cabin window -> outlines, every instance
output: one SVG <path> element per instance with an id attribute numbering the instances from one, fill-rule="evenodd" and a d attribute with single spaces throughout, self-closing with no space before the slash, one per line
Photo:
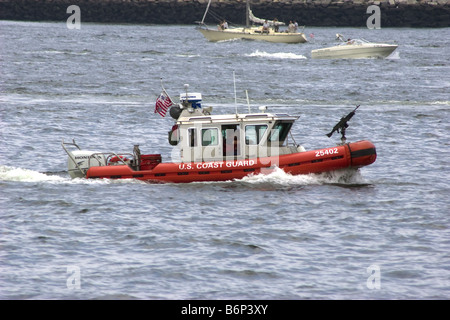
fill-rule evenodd
<path id="1" fill-rule="evenodd" d="M 222 125 L 221 129 L 222 133 L 223 145 L 223 155 L 226 156 L 233 156 L 240 155 L 240 132 L 239 125 Z"/>
<path id="2" fill-rule="evenodd" d="M 169 144 L 173 145 L 174 146 L 178 144 L 180 140 L 179 134 L 179 130 L 178 125 L 174 125 L 170 131 L 168 133 Z"/>
<path id="3" fill-rule="evenodd" d="M 218 145 L 218 140 L 219 142 L 218 135 L 218 129 L 216 128 L 205 128 L 207 129 L 202 129 L 202 146 L 211 146 Z"/>
<path id="4" fill-rule="evenodd" d="M 189 128 L 188 131 L 188 137 L 189 147 L 193 147 L 197 146 L 197 145 L 196 128 Z"/>
<path id="5" fill-rule="evenodd" d="M 267 129 L 267 125 L 247 125 L 245 128 L 245 140 L 247 145 L 255 145 L 259 144 Z"/>
<path id="6" fill-rule="evenodd" d="M 271 131 L 270 137 L 269 138 L 269 142 L 272 142 L 279 141 L 281 145 L 285 140 L 291 128 L 293 123 L 291 122 L 285 122 L 277 121 L 274 125 Z"/>

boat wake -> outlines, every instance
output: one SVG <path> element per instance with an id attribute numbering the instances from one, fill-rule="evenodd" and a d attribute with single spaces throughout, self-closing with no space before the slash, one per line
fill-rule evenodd
<path id="1" fill-rule="evenodd" d="M 262 51 L 256 50 L 255 52 L 248 54 L 244 56 L 251 57 L 258 57 L 276 59 L 292 59 L 296 60 L 303 59 L 307 59 L 305 56 L 297 54 L 291 53 L 280 52 L 276 53 L 269 53 Z"/>
<path id="2" fill-rule="evenodd" d="M 67 171 L 57 172 L 40 172 L 27 169 L 13 167 L 0 165 L 0 182 L 4 181 L 7 182 L 39 182 L 59 184 L 100 184 L 123 183 L 136 183 L 143 184 L 144 182 L 136 180 L 130 179 L 117 180 L 107 179 L 98 179 L 92 180 L 80 178 L 71 179 Z"/>
<path id="3" fill-rule="evenodd" d="M 59 182 L 64 181 L 70 178 L 66 178 L 56 175 L 50 175 L 43 173 L 27 169 L 18 168 L 6 166 L 0 166 L 0 181 L 6 181 L 29 182 L 38 182 L 42 181 L 53 182 Z"/>
<path id="4" fill-rule="evenodd" d="M 272 172 L 246 176 L 245 178 L 224 182 L 193 182 L 196 184 L 224 184 L 240 182 L 243 184 L 256 186 L 263 185 L 284 186 L 323 185 L 330 184 L 344 186 L 363 186 L 368 184 L 362 176 L 359 170 L 353 169 L 344 169 L 317 174 L 293 175 L 289 174 L 276 167 Z M 26 169 L 0 165 L 0 182 L 39 182 L 57 184 L 115 184 L 119 183 L 146 184 L 146 182 L 134 179 L 91 179 L 77 178 L 73 179 L 68 175 L 67 171 L 57 172 L 40 172 Z"/>
<path id="5" fill-rule="evenodd" d="M 387 57 L 386 58 L 386 59 L 391 60 L 400 60 L 400 52 L 397 50 L 396 50 Z"/>
<path id="6" fill-rule="evenodd" d="M 348 186 L 364 186 L 368 184 L 362 176 L 359 170 L 355 169 L 343 169 L 317 174 L 293 175 L 289 174 L 278 168 L 276 168 L 272 173 L 266 174 L 251 175 L 237 181 L 252 184 L 269 184 L 285 186 L 306 185 L 327 185 L 325 184 Z"/>

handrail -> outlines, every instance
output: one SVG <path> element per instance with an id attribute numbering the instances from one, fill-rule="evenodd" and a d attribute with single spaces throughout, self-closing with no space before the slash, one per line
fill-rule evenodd
<path id="1" fill-rule="evenodd" d="M 65 144 L 72 145 L 78 148 L 78 150 L 82 150 L 81 149 L 76 143 L 74 139 L 72 139 L 72 143 L 66 142 L 65 143 L 63 138 L 62 142 L 62 146 L 64 150 L 68 155 L 69 157 L 78 169 L 81 173 L 82 172 L 85 177 L 86 177 L 87 173 L 87 169 L 86 171 L 81 168 L 76 161 L 72 156 L 70 152 L 69 152 L 65 146 Z"/>
<path id="2" fill-rule="evenodd" d="M 90 154 L 87 160 L 88 162 L 87 168 L 82 168 L 77 162 L 72 152 L 68 150 L 67 145 L 75 146 L 78 150 L 83 151 L 76 143 L 73 138 L 72 142 L 65 142 L 63 139 L 61 143 L 63 149 L 67 154 L 74 165 L 83 175 L 85 177 L 87 176 L 87 172 L 91 166 L 91 160 L 96 159 L 94 160 L 98 163 L 94 166 L 107 166 L 111 158 L 115 156 L 121 164 L 125 165 L 130 166 L 136 165 L 137 161 L 137 156 L 131 153 L 102 152 L 95 152 Z M 129 165 L 124 158 L 128 158 L 132 162 Z"/>
<path id="3" fill-rule="evenodd" d="M 114 152 L 101 152 L 97 153 L 93 153 L 89 159 L 88 160 L 88 165 L 90 168 L 90 162 L 92 157 L 97 155 L 101 155 L 104 157 L 105 161 L 105 166 L 107 165 L 108 161 L 111 157 L 116 156 L 120 162 L 121 162 L 125 165 L 129 165 L 123 160 L 123 156 L 128 156 L 134 160 L 134 155 L 130 153 L 120 153 L 118 154 Z M 107 157 L 104 155 L 108 155 Z"/>

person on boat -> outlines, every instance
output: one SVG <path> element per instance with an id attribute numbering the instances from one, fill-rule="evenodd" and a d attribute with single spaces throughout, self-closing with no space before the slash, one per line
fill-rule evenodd
<path id="1" fill-rule="evenodd" d="M 234 135 L 233 140 L 231 143 L 225 139 L 224 140 L 224 148 L 223 155 L 226 156 L 235 156 L 239 154 L 239 142 L 237 137 L 235 136 Z"/>
<path id="2" fill-rule="evenodd" d="M 269 33 L 269 25 L 268 20 L 265 20 L 264 24 L 263 25 L 262 32 L 265 33 Z"/>
<path id="3" fill-rule="evenodd" d="M 347 41 L 347 44 L 350 45 L 354 43 L 354 40 L 353 40 L 349 38 Z"/>
<path id="4" fill-rule="evenodd" d="M 228 22 L 227 24 L 226 20 L 223 20 L 220 25 L 219 28 L 219 30 L 223 30 L 228 29 Z"/>
<path id="5" fill-rule="evenodd" d="M 295 20 L 294 22 L 294 32 L 295 34 L 298 30 L 298 24 Z"/>
<path id="6" fill-rule="evenodd" d="M 291 21 L 290 20 L 288 27 L 288 32 L 291 33 L 295 32 L 295 26 L 293 22 Z"/>
<path id="7" fill-rule="evenodd" d="M 274 32 L 278 32 L 279 30 L 278 19 L 276 18 L 274 18 L 273 22 Z"/>

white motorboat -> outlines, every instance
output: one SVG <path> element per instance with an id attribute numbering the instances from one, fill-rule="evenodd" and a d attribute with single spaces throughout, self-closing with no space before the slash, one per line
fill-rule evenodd
<path id="1" fill-rule="evenodd" d="M 362 39 L 349 39 L 345 42 L 341 34 L 337 34 L 337 38 L 343 41 L 339 45 L 331 47 L 313 50 L 311 52 L 311 58 L 316 59 L 352 59 L 375 58 L 386 58 L 399 46 L 394 44 L 376 43 L 372 43 Z"/>
<path id="2" fill-rule="evenodd" d="M 201 32 L 206 39 L 213 42 L 228 40 L 238 39 L 257 40 L 278 43 L 302 43 L 307 42 L 305 34 L 297 31 L 295 26 L 290 25 L 288 29 L 280 32 L 278 27 L 286 24 L 282 22 L 264 20 L 254 16 L 250 8 L 248 0 L 247 0 L 246 13 L 247 20 L 245 27 L 228 27 L 220 25 L 215 28 L 208 27 L 204 22 L 205 18 L 210 6 L 211 0 L 209 0 L 206 10 L 197 30 Z M 269 27 L 263 26 L 250 26 L 250 21 L 259 24 L 267 23 Z"/>

